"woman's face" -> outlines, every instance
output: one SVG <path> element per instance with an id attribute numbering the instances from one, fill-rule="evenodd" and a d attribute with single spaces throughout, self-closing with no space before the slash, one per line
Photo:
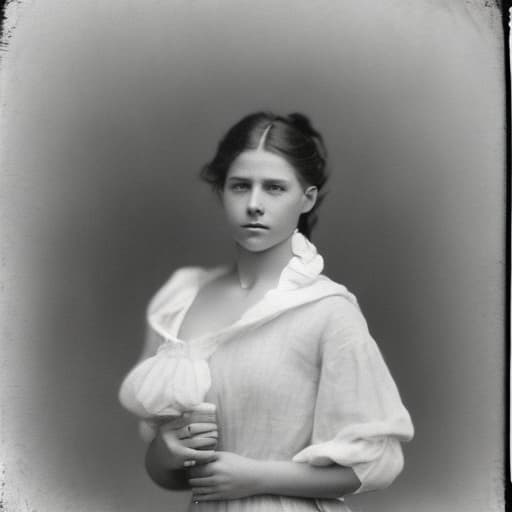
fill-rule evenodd
<path id="1" fill-rule="evenodd" d="M 313 209 L 317 195 L 317 187 L 311 186 L 303 188 L 294 169 L 284 158 L 263 149 L 243 151 L 232 163 L 227 174 L 222 194 L 222 201 L 229 226 L 236 242 L 248 250 L 256 252 L 268 249 L 290 237 L 297 226 L 300 215 Z"/>

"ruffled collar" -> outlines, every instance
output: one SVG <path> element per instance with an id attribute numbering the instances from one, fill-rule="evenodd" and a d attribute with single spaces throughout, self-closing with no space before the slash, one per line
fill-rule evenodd
<path id="1" fill-rule="evenodd" d="M 277 289 L 282 290 L 290 290 L 309 285 L 316 280 L 321 273 L 324 267 L 324 262 L 323 258 L 318 252 L 314 244 L 310 241 L 296 229 L 291 238 L 291 243 L 292 257 L 281 273 L 278 283 Z"/>

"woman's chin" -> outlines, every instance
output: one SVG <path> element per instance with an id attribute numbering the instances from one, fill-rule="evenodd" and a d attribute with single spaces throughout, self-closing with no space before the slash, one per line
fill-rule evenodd
<path id="1" fill-rule="evenodd" d="M 242 244 L 238 244 L 241 248 L 249 252 L 257 253 L 266 251 L 267 250 L 271 248 L 273 246 L 269 246 L 255 243 L 249 244 L 246 243 Z"/>
<path id="2" fill-rule="evenodd" d="M 261 238 L 251 237 L 249 238 L 245 238 L 239 239 L 241 238 L 235 240 L 236 244 L 241 248 L 249 252 L 262 252 L 268 250 L 276 244 L 268 240 L 264 240 Z"/>

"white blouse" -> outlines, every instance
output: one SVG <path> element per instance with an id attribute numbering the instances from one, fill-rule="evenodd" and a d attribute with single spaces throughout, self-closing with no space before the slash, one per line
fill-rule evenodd
<path id="1" fill-rule="evenodd" d="M 120 388 L 120 401 L 129 411 L 150 422 L 162 415 L 177 415 L 208 402 L 216 406 L 219 437 L 217 449 L 258 459 L 287 460 L 321 466 L 335 464 L 352 467 L 361 482 L 357 493 L 384 488 L 391 484 L 404 467 L 401 443 L 413 438 L 413 425 L 383 358 L 369 331 L 355 298 L 345 287 L 322 275 L 323 260 L 312 243 L 296 232 L 292 238 L 293 256 L 281 274 L 277 287 L 270 291 L 235 323 L 216 332 L 185 342 L 177 338 L 180 326 L 201 287 L 230 269 L 224 266 L 212 268 L 186 267 L 176 270 L 151 301 L 147 310 L 148 332 L 143 358 L 127 375 Z M 342 496 L 337 500 L 311 499 L 267 495 L 220 502 L 203 502 L 191 505 L 190 510 L 261 512 L 282 511 L 346 511 Z"/>

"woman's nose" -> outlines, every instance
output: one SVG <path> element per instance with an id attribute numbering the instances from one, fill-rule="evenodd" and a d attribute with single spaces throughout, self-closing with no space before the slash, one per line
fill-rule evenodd
<path id="1" fill-rule="evenodd" d="M 260 192 L 255 188 L 251 192 L 247 206 L 247 210 L 250 215 L 253 215 L 257 213 L 262 214 L 264 213 L 264 209 Z"/>

